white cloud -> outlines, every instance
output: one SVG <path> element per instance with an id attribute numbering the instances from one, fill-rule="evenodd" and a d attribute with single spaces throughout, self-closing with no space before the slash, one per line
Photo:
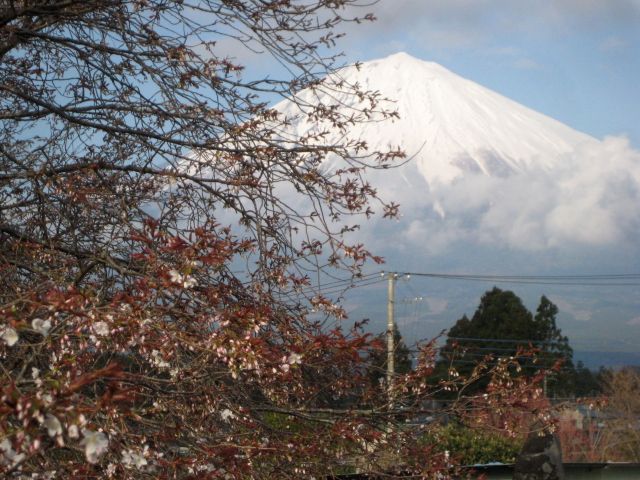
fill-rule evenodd
<path id="1" fill-rule="evenodd" d="M 468 240 L 472 238 L 481 243 L 502 245 L 519 250 L 538 250 L 551 247 L 594 246 L 610 246 L 635 243 L 640 227 L 640 211 L 637 207 L 640 203 L 640 153 L 631 149 L 626 139 L 610 137 L 599 144 L 585 148 L 566 158 L 561 168 L 550 171 L 544 170 L 530 171 L 505 177 L 488 177 L 481 175 L 469 175 L 451 185 L 432 188 L 426 197 L 420 190 L 425 187 L 415 186 L 413 193 L 407 188 L 403 189 L 401 204 L 405 213 L 402 237 L 413 244 L 431 244 L 430 248 L 436 250 L 456 239 Z M 437 201 L 446 214 L 445 220 L 440 218 L 424 207 Z"/>
<path id="2" fill-rule="evenodd" d="M 523 70 L 535 70 L 541 68 L 541 67 L 535 60 L 528 58 L 520 58 L 516 60 L 515 60 L 514 64 L 513 64 L 515 68 Z"/>
<path id="3" fill-rule="evenodd" d="M 548 22 L 554 20 L 558 23 L 578 26 L 597 21 L 607 24 L 631 24 L 640 17 L 640 3 L 636 0 L 521 0 L 517 2 L 510 0 L 486 0 L 482 1 L 464 0 L 397 0 L 393 2 L 381 2 L 387 6 L 380 9 L 384 14 L 391 10 L 395 12 L 394 18 L 396 22 L 402 18 L 408 21 L 430 18 L 440 21 L 448 20 L 457 22 L 477 25 L 482 22 L 490 22 L 495 25 L 506 24 L 508 19 L 517 24 L 536 21 Z M 521 15 L 524 10 L 528 15 Z"/>
<path id="4" fill-rule="evenodd" d="M 623 137 L 608 137 L 603 141 L 581 149 L 564 158 L 561 166 L 553 170 L 537 169 L 501 177 L 469 174 L 449 185 L 427 185 L 422 176 L 409 165 L 396 171 L 372 172 L 370 182 L 377 187 L 382 197 L 400 203 L 402 216 L 398 221 L 383 220 L 378 216 L 367 222 L 362 221 L 362 228 L 352 235 L 375 253 L 387 257 L 407 257 L 428 258 L 442 257 L 462 246 L 505 249 L 516 252 L 563 252 L 562 261 L 579 261 L 581 249 L 638 252 L 637 239 L 640 229 L 640 152 L 633 150 Z"/>
<path id="5" fill-rule="evenodd" d="M 598 0 L 548 0 L 543 4 L 546 4 L 546 8 L 552 11 L 557 15 L 566 18 L 574 17 L 575 21 L 588 21 L 589 23 L 596 22 L 603 24 L 632 25 L 640 18 L 640 3 L 636 0 L 610 0 L 606 1 Z"/>
<path id="6" fill-rule="evenodd" d="M 568 300 L 562 297 L 552 296 L 552 300 L 557 306 L 560 312 L 568 314 L 576 320 L 580 321 L 585 322 L 592 320 L 593 316 L 593 312 L 589 310 L 584 308 L 584 306 L 579 306 L 574 304 Z"/>
<path id="7" fill-rule="evenodd" d="M 512 46 L 503 46 L 501 47 L 492 47 L 485 50 L 486 54 L 495 56 L 512 57 L 517 56 L 521 54 L 521 50 L 519 48 Z"/>
<path id="8" fill-rule="evenodd" d="M 605 52 L 616 51 L 624 49 L 628 46 L 628 42 L 616 36 L 611 36 L 603 40 L 599 46 L 600 51 Z"/>
<path id="9" fill-rule="evenodd" d="M 427 297 L 426 301 L 429 308 L 429 314 L 438 315 L 446 311 L 449 305 L 448 299 L 432 297 Z"/>
<path id="10" fill-rule="evenodd" d="M 486 40 L 489 36 L 482 19 L 488 12 L 489 1 L 467 0 L 395 0 L 379 2 L 370 7 L 378 19 L 374 24 L 347 28 L 349 37 L 366 37 L 392 34 L 396 39 L 408 33 L 414 42 L 421 42 L 427 45 L 436 45 L 440 48 L 462 48 L 472 46 Z M 362 15 L 363 9 L 350 9 L 350 13 Z"/>
<path id="11" fill-rule="evenodd" d="M 626 322 L 628 326 L 640 326 L 640 317 L 635 317 Z"/>
<path id="12" fill-rule="evenodd" d="M 494 40 L 504 35 L 529 35 L 537 38 L 553 32 L 554 36 L 577 32 L 590 34 L 594 32 L 616 32 L 622 29 L 635 29 L 640 18 L 640 3 L 636 0 L 522 0 L 515 2 L 511 0 L 395 0 L 378 2 L 367 9 L 372 11 L 379 20 L 370 26 L 347 28 L 350 37 L 366 37 L 393 34 L 396 38 L 407 35 L 429 47 L 435 46 L 439 49 L 454 49 L 491 44 Z M 352 15 L 362 14 L 363 10 L 359 8 L 348 11 Z"/>

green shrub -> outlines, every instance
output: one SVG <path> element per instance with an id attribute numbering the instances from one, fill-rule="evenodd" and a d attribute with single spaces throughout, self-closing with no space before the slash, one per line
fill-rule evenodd
<path id="1" fill-rule="evenodd" d="M 514 439 L 498 433 L 469 428 L 461 425 L 451 423 L 446 426 L 439 427 L 425 436 L 425 442 L 434 443 L 439 451 L 449 451 L 453 460 L 461 465 L 468 465 L 485 464 L 494 462 L 507 463 L 514 463 L 523 445 L 523 439 Z"/>

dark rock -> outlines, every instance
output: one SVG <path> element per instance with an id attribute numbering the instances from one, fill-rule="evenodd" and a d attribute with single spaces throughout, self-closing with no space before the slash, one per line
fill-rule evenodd
<path id="1" fill-rule="evenodd" d="M 562 462 L 562 455 L 559 441 L 553 434 L 549 433 L 540 434 L 539 432 L 533 432 L 528 438 L 516 462 L 514 469 L 513 480 L 564 480 L 565 478 Z"/>

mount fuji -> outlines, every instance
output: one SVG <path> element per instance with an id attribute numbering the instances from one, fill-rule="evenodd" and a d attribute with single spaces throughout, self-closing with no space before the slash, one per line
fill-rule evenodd
<path id="1" fill-rule="evenodd" d="M 376 116 L 345 131 L 336 131 L 331 124 L 315 121 L 308 115 L 315 104 L 334 106 L 346 116 L 371 106 L 356 96 L 319 89 L 299 91 L 294 101 L 283 101 L 274 107 L 290 120 L 291 137 L 327 132 L 321 143 L 342 144 L 349 140 L 363 140 L 372 152 L 401 148 L 410 159 L 398 168 L 368 171 L 368 179 L 382 198 L 400 203 L 402 217 L 394 222 L 374 217 L 353 234 L 376 254 L 384 256 L 391 271 L 478 273 L 500 275 L 546 275 L 632 273 L 640 272 L 640 155 L 622 135 L 595 139 L 460 76 L 439 65 L 400 53 L 337 70 L 334 78 L 389 99 L 400 117 L 383 119 Z M 560 307 L 563 332 L 567 333 L 579 351 L 612 350 L 635 351 L 640 337 L 638 287 L 599 288 L 577 286 L 498 284 L 514 290 L 533 309 L 543 293 Z M 399 310 L 400 328 L 412 338 L 435 336 L 464 313 L 472 314 L 482 293 L 494 284 L 460 283 L 412 278 L 411 297 L 419 295 L 426 302 L 409 317 Z M 352 291 L 345 304 L 354 317 L 370 316 L 374 330 L 384 330 L 384 292 Z M 341 167 L 328 159 L 323 167 L 330 171 Z M 420 325 L 420 331 L 406 332 L 408 325 Z"/>
<path id="2" fill-rule="evenodd" d="M 437 64 L 420 60 L 404 53 L 396 54 L 338 70 L 333 81 L 357 86 L 363 90 L 378 92 L 400 116 L 384 119 L 373 114 L 369 121 L 358 123 L 345 132 L 336 130 L 329 122 L 312 119 L 307 113 L 318 103 L 336 109 L 346 117 L 371 106 L 359 96 L 311 88 L 299 92 L 295 101 L 284 101 L 274 107 L 290 120 L 292 137 L 327 132 L 321 142 L 341 144 L 349 140 L 364 140 L 371 152 L 400 148 L 411 160 L 397 169 L 369 172 L 369 179 L 383 198 L 400 203 L 404 218 L 395 231 L 407 242 L 413 241 L 431 252 L 443 252 L 453 241 L 466 240 L 527 251 L 577 245 L 605 246 L 635 238 L 640 231 L 640 215 L 634 205 L 640 204 L 640 155 L 630 147 L 626 139 L 614 137 L 598 140 L 462 77 Z M 340 167 L 329 160 L 325 166 L 328 171 Z"/>
<path id="3" fill-rule="evenodd" d="M 386 58 L 344 68 L 336 73 L 339 79 L 350 85 L 357 85 L 365 91 L 375 91 L 392 101 L 389 106 L 396 109 L 400 118 L 393 121 L 375 121 L 359 124 L 349 132 L 348 137 L 364 140 L 372 151 L 383 151 L 391 146 L 400 146 L 408 156 L 415 156 L 415 163 L 420 173 L 429 184 L 449 184 L 469 173 L 503 177 L 533 169 L 550 170 L 562 164 L 563 159 L 582 145 L 597 144 L 597 140 L 460 76 L 435 63 L 419 60 L 405 53 L 397 53 Z M 306 104 L 340 104 L 344 111 L 366 107 L 356 96 L 334 95 L 307 90 L 297 96 Z M 295 103 L 282 102 L 275 108 L 293 119 L 295 134 L 304 135 L 324 127 L 308 120 Z M 324 139 L 330 143 L 341 138 Z"/>

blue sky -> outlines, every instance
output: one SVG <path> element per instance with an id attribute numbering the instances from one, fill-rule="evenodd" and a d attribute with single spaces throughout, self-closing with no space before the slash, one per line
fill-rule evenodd
<path id="1" fill-rule="evenodd" d="M 347 54 L 347 61 L 367 60 L 403 50 L 421 59 L 437 62 L 459 74 L 565 123 L 574 128 L 599 138 L 609 135 L 626 135 L 637 149 L 640 145 L 640 0 L 383 0 L 360 11 L 373 11 L 378 18 L 377 22 L 346 29 L 347 36 L 340 45 Z"/>

